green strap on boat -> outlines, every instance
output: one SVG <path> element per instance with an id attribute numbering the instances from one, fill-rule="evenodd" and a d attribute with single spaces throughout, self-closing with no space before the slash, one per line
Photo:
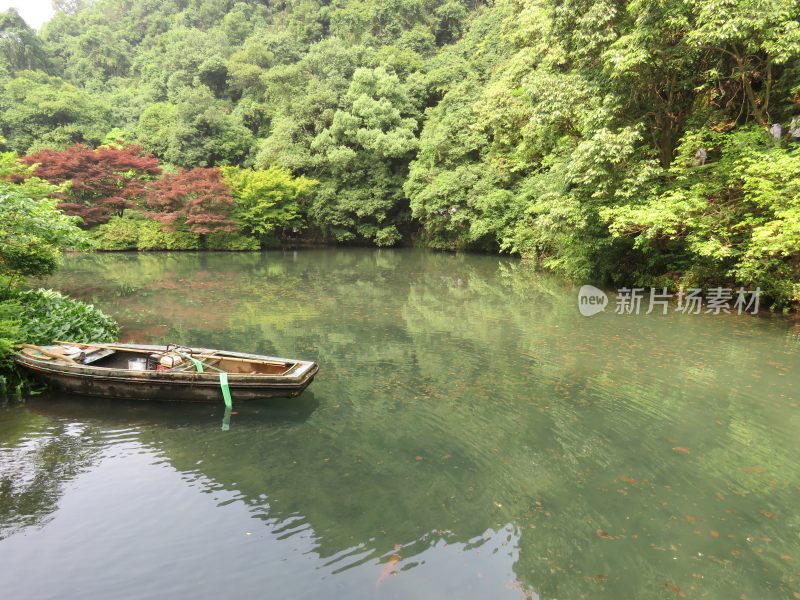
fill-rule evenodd
<path id="1" fill-rule="evenodd" d="M 228 382 L 227 372 L 219 370 L 219 376 L 220 386 L 226 408 L 231 410 L 232 406 L 232 402 L 230 390 Z M 194 365 L 198 373 L 204 373 L 203 363 L 201 361 L 190 356 L 189 358 Z"/>
<path id="2" fill-rule="evenodd" d="M 232 402 L 230 390 L 228 382 L 227 372 L 219 370 L 219 375 L 220 385 L 225 405 L 227 409 L 232 409 Z M 192 357 L 189 357 L 196 369 L 197 373 L 204 373 L 203 363 L 199 360 Z"/>
<path id="3" fill-rule="evenodd" d="M 220 371 L 219 377 L 220 385 L 222 392 L 226 408 L 229 409 L 232 407 L 232 403 L 230 391 L 228 383 L 228 374 L 224 371 Z"/>

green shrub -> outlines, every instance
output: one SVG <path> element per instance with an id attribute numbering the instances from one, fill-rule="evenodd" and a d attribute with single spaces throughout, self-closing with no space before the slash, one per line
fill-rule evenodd
<path id="1" fill-rule="evenodd" d="M 285 230 L 297 230 L 303 227 L 302 213 L 300 204 L 309 196 L 312 190 L 319 182 L 302 176 L 294 177 L 290 169 L 271 165 L 267 170 L 253 170 L 236 167 L 223 167 L 222 171 L 225 182 L 232 190 L 236 205 L 235 214 L 237 222 L 254 235 L 274 235 Z"/>
<path id="2" fill-rule="evenodd" d="M 154 250 L 160 250 L 167 249 L 170 236 L 168 232 L 164 231 L 160 223 L 156 221 L 141 221 L 139 225 L 136 247 L 139 251 Z"/>
<path id="3" fill-rule="evenodd" d="M 108 251 L 114 251 L 133 250 L 137 249 L 141 221 L 128 217 L 113 217 L 106 223 L 96 228 L 92 233 L 96 249 Z"/>
<path id="4" fill-rule="evenodd" d="M 152 219 L 147 219 L 135 214 L 127 214 L 121 217 L 114 217 L 106 223 L 96 228 L 93 232 L 96 249 L 106 251 L 141 250 L 195 250 L 199 248 L 199 235 L 185 231 L 167 231 L 162 224 Z"/>
<path id="5" fill-rule="evenodd" d="M 208 250 L 245 251 L 256 251 L 260 250 L 260 243 L 257 238 L 237 233 L 215 233 L 207 235 L 206 245 Z"/>
<path id="6" fill-rule="evenodd" d="M 178 230 L 171 232 L 167 232 L 167 250 L 197 250 L 200 246 L 199 239 L 199 235 L 188 231 L 182 231 Z"/>
<path id="7" fill-rule="evenodd" d="M 165 230 L 162 224 L 154 220 L 145 220 L 140 222 L 139 234 L 137 246 L 137 250 L 194 250 L 199 248 L 199 235 L 190 232 L 177 230 L 175 231 L 169 231 Z"/>

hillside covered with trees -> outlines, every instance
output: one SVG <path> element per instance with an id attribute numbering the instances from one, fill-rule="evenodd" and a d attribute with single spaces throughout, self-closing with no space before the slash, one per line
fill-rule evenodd
<path id="1" fill-rule="evenodd" d="M 601 283 L 656 286 L 759 286 L 775 307 L 800 302 L 800 6 L 797 0 L 416 0 L 67 0 L 38 34 L 13 11 L 0 15 L 0 122 L 7 152 L 20 156 L 15 172 L 28 172 L 56 187 L 61 210 L 82 219 L 102 245 L 113 248 L 257 247 L 269 240 L 303 239 L 388 246 L 411 242 L 434 248 L 517 253 L 566 276 Z"/>

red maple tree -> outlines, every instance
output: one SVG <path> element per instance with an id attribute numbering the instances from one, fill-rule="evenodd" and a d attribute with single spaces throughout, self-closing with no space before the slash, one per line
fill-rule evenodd
<path id="1" fill-rule="evenodd" d="M 234 204 L 231 191 L 224 182 L 220 170 L 215 168 L 196 168 L 189 170 L 181 170 L 176 173 L 168 173 L 149 187 L 146 202 L 150 209 L 149 216 L 171 227 L 175 227 L 178 223 L 187 226 L 190 231 L 201 235 L 201 239 L 208 233 L 239 231 L 239 228 L 232 219 Z"/>
<path id="2" fill-rule="evenodd" d="M 80 216 L 87 227 L 107 222 L 113 215 L 121 215 L 126 208 L 139 208 L 139 203 L 145 195 L 147 183 L 161 173 L 158 159 L 152 155 L 142 153 L 140 146 L 128 146 L 120 148 L 104 147 L 94 149 L 78 144 L 62 150 L 43 150 L 22 158 L 27 165 L 36 165 L 34 175 L 55 184 L 71 183 L 68 189 L 60 195 L 60 207 L 66 214 Z"/>

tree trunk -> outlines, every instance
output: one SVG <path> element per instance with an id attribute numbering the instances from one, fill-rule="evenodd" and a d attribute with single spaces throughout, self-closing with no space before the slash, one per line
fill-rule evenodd
<path id="1" fill-rule="evenodd" d="M 750 75 L 750 69 L 747 67 L 744 56 L 740 54 L 736 54 L 736 59 L 741 75 L 743 88 L 750 107 L 750 112 L 765 132 L 769 133 L 769 125 L 765 117 L 764 110 L 758 97 L 757 98 L 752 86 L 752 81 Z M 768 105 L 768 97 L 765 104 Z"/>

